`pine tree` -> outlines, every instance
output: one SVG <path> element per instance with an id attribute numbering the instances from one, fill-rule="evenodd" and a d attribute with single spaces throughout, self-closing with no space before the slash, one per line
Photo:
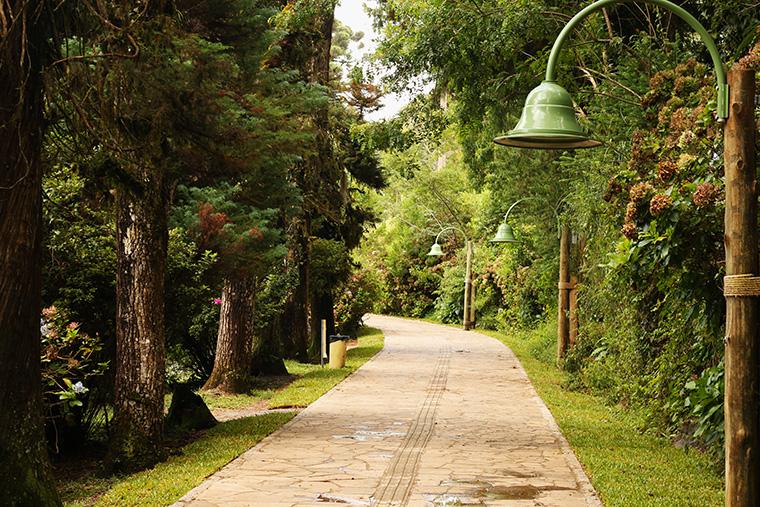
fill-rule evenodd
<path id="1" fill-rule="evenodd" d="M 54 506 L 60 504 L 49 470 L 42 428 L 40 363 L 41 241 L 41 186 L 42 174 L 41 151 L 45 123 L 44 118 L 42 72 L 49 58 L 48 38 L 52 36 L 46 2 L 39 0 L 11 0 L 0 5 L 0 149 L 0 489 L 6 502 L 21 506 Z"/>

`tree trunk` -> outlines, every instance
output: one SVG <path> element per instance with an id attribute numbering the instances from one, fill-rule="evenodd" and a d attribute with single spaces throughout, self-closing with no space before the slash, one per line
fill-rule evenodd
<path id="1" fill-rule="evenodd" d="M 266 375 L 287 375 L 288 372 L 283 359 L 282 348 L 280 342 L 280 337 L 283 336 L 283 319 L 281 315 L 275 317 L 271 321 L 266 323 L 254 340 L 254 348 L 250 371 L 251 376 Z"/>
<path id="2" fill-rule="evenodd" d="M 314 326 L 316 330 L 314 342 L 318 350 L 319 348 L 322 332 L 322 320 L 327 321 L 327 337 L 336 333 L 335 324 L 335 299 L 332 290 L 328 289 L 314 297 Z"/>
<path id="3" fill-rule="evenodd" d="M 168 191 L 160 169 L 153 168 L 141 172 L 142 191 L 137 195 L 122 189 L 117 194 L 117 293 L 115 395 L 113 431 L 109 460 L 116 470 L 135 470 L 151 466 L 164 457 L 162 441 L 165 383 L 165 347 L 164 288 L 168 235 L 167 231 Z"/>
<path id="4" fill-rule="evenodd" d="M 311 313 L 311 276 L 310 253 L 310 219 L 305 216 L 301 218 L 302 223 L 296 228 L 298 236 L 295 240 L 295 244 L 291 251 L 291 259 L 297 264 L 298 274 L 298 283 L 291 297 L 291 303 L 287 307 L 291 312 L 291 336 L 290 340 L 295 348 L 295 357 L 302 362 L 307 362 L 313 321 L 313 317 Z"/>
<path id="5" fill-rule="evenodd" d="M 0 5 L 4 19 L 15 20 L 3 37 L 0 49 L 0 490 L 5 501 L 20 506 L 56 506 L 60 504 L 49 469 L 42 424 L 40 358 L 41 256 L 41 147 L 44 123 L 41 73 L 46 31 L 36 17 L 42 2 L 33 0 L 22 1 L 11 0 Z"/>
<path id="6" fill-rule="evenodd" d="M 726 477 L 725 504 L 731 507 L 755 507 L 760 505 L 760 455 L 758 445 L 760 419 L 760 348 L 758 328 L 760 317 L 757 294 L 749 292 L 733 294 L 726 286 L 725 380 L 725 471 Z M 757 214 L 755 123 L 755 71 L 734 66 L 728 76 L 730 93 L 729 106 L 730 116 L 725 129 L 725 172 L 726 192 L 725 215 L 726 285 L 732 277 L 758 275 Z"/>
<path id="7" fill-rule="evenodd" d="M 214 365 L 213 371 L 202 390 L 214 390 L 234 394 L 241 394 L 246 392 L 250 386 L 249 375 L 253 352 L 255 297 L 256 282 L 248 276 L 226 277 L 223 290 L 220 319 Z"/>

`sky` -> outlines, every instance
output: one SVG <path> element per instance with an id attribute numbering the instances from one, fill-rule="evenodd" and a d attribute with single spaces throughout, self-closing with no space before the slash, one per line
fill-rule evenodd
<path id="1" fill-rule="evenodd" d="M 365 4 L 375 5 L 373 0 L 341 0 L 336 10 L 335 15 L 340 21 L 352 28 L 354 32 L 363 31 L 365 35 L 362 41 L 363 47 L 359 48 L 359 44 L 353 43 L 350 48 L 353 54 L 354 61 L 360 61 L 362 57 L 373 52 L 377 46 L 377 34 L 373 28 L 371 18 L 364 8 Z M 410 93 L 402 94 L 387 94 L 382 101 L 385 106 L 378 111 L 367 115 L 366 120 L 375 121 L 390 118 L 396 115 L 412 98 Z"/>

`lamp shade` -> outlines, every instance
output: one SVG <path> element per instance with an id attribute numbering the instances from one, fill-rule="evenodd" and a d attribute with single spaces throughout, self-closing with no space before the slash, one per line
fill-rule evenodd
<path id="1" fill-rule="evenodd" d="M 540 85 L 531 91 L 526 100 L 521 117 L 516 127 L 504 136 L 497 137 L 494 142 L 501 145 L 524 148 L 549 149 L 563 149 L 586 148 L 601 146 L 600 142 L 591 139 L 578 122 L 570 95 L 563 87 L 552 81 L 543 81 Z"/>
<path id="2" fill-rule="evenodd" d="M 430 250 L 427 255 L 430 256 L 443 256 L 444 254 L 440 245 L 436 242 L 432 246 Z"/>
<path id="3" fill-rule="evenodd" d="M 520 241 L 515 238 L 512 227 L 506 223 L 503 223 L 499 225 L 497 232 L 495 236 L 490 242 L 497 243 L 517 243 Z"/>

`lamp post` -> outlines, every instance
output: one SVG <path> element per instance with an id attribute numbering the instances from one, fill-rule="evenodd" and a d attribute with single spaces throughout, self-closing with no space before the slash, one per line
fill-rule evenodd
<path id="1" fill-rule="evenodd" d="M 461 233 L 466 241 L 466 267 L 464 292 L 463 327 L 464 330 L 471 330 L 474 323 L 474 302 L 472 280 L 472 263 L 473 249 L 471 241 L 464 231 L 453 226 L 449 226 L 442 229 L 436 237 L 435 241 L 427 255 L 439 257 L 443 255 L 443 251 L 438 241 L 443 233 L 449 231 L 456 231 Z"/>
<path id="2" fill-rule="evenodd" d="M 574 311 L 574 305 L 570 305 L 575 286 L 570 274 L 570 231 L 567 225 L 561 225 L 556 206 L 553 211 L 557 219 L 557 226 L 560 245 L 559 256 L 558 303 L 557 338 L 557 358 L 558 362 L 564 357 L 571 342 L 571 321 L 575 318 Z M 529 197 L 518 200 L 511 205 L 504 217 L 504 221 L 500 225 L 496 235 L 491 241 L 497 243 L 519 243 L 520 241 L 515 238 L 512 228 L 508 223 L 508 218 L 515 206 L 526 200 L 535 198 Z"/>
<path id="3" fill-rule="evenodd" d="M 726 298 L 725 375 L 725 467 L 726 481 L 725 504 L 731 507 L 760 507 L 760 450 L 758 444 L 760 425 L 760 344 L 758 339 L 760 280 L 758 276 L 756 167 L 754 110 L 755 104 L 755 73 L 736 64 L 727 76 L 715 42 L 699 21 L 681 7 L 667 0 L 598 0 L 577 13 L 559 34 L 551 50 L 544 81 L 528 95 L 521 117 L 515 129 L 495 139 L 496 143 L 520 148 L 559 149 L 590 148 L 601 144 L 591 139 L 578 122 L 569 93 L 555 81 L 558 58 L 565 41 L 576 26 L 589 15 L 611 5 L 636 2 L 654 4 L 672 12 L 686 22 L 700 36 L 712 59 L 718 87 L 717 100 L 717 117 L 720 122 L 727 122 L 724 134 L 724 162 L 726 193 L 725 228 L 726 272 L 723 291 Z"/>

